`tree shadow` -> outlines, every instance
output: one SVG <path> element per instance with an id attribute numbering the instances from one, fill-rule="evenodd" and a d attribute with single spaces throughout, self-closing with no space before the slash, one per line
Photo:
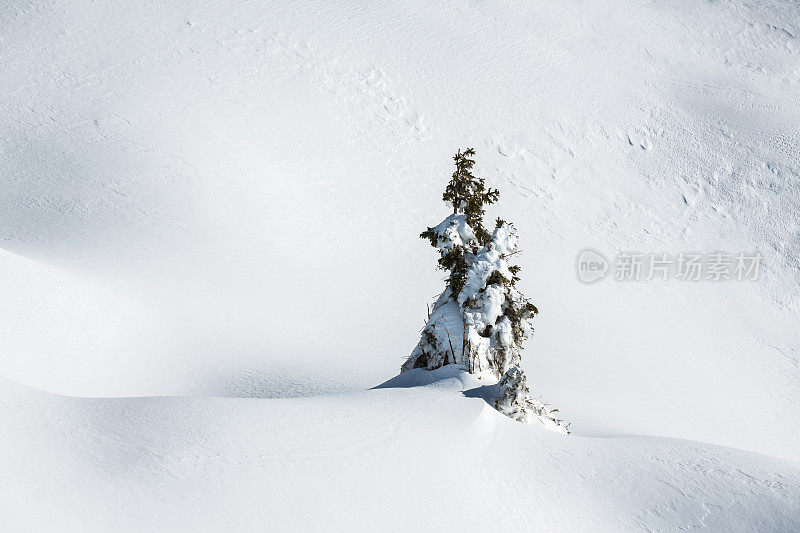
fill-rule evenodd
<path id="1" fill-rule="evenodd" d="M 418 368 L 403 372 L 381 384 L 374 387 L 372 389 L 393 388 L 401 388 L 424 387 L 432 386 L 437 387 L 449 387 L 458 386 L 456 383 L 460 384 L 462 389 L 466 387 L 467 383 L 464 378 L 464 371 L 461 365 L 451 364 L 436 369 L 430 370 L 423 368 Z"/>
<path id="2" fill-rule="evenodd" d="M 497 384 L 491 384 L 475 386 L 476 377 L 466 373 L 461 365 L 451 364 L 432 370 L 422 368 L 410 370 L 402 373 L 373 388 L 373 389 L 427 387 L 442 387 L 460 389 L 463 396 L 470 398 L 481 398 L 489 405 L 493 407 L 497 393 Z"/>
<path id="3" fill-rule="evenodd" d="M 466 397 L 483 399 L 488 405 L 494 408 L 496 398 L 498 390 L 498 384 L 493 384 L 491 385 L 485 385 L 466 390 L 461 393 Z"/>

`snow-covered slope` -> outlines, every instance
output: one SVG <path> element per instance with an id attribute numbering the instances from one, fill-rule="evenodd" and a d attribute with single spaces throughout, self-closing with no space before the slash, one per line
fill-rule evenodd
<path id="1" fill-rule="evenodd" d="M 473 377 L 450 369 L 412 371 L 374 391 L 300 399 L 152 398 L 85 399 L 58 397 L 3 383 L 0 393 L 3 492 L 0 509 L 7 530 L 202 531 L 342 531 L 543 530 L 570 531 L 669 530 L 705 527 L 715 531 L 790 531 L 800 529 L 800 467 L 795 463 L 696 442 L 646 437 L 608 438 L 569 437 L 513 422 L 479 399 L 464 396 L 482 384 Z M 434 383 L 412 388 L 423 379 Z"/>
<path id="2" fill-rule="evenodd" d="M 368 502 L 395 506 L 385 514 L 405 524 L 423 487 L 504 486 L 502 494 L 484 496 L 512 515 L 544 525 L 552 516 L 530 496 L 538 479 L 554 488 L 544 501 L 570 512 L 552 513 L 553 525 L 667 529 L 699 522 L 704 514 L 737 517 L 760 530 L 796 525 L 797 511 L 779 511 L 798 500 L 793 464 L 709 445 L 623 436 L 637 434 L 703 441 L 799 462 L 800 422 L 800 212 L 800 8 L 794 1 L 550 1 L 194 2 L 100 2 L 8 0 L 0 9 L 0 378 L 71 396 L 193 396 L 185 398 L 77 400 L 12 388 L 21 405 L 0 437 L 13 451 L 0 454 L 17 475 L 0 480 L 0 492 L 45 508 L 48 502 L 24 499 L 39 489 L 59 517 L 72 505 L 123 506 L 137 522 L 158 519 L 146 506 L 173 501 L 172 519 L 219 496 L 225 503 L 207 523 L 244 513 L 244 521 L 271 505 L 297 509 L 294 496 L 305 490 L 318 506 L 329 475 L 343 476 Z M 522 289 L 541 311 L 522 363 L 532 387 L 572 422 L 572 440 L 515 427 L 482 411 L 480 401 L 449 393 L 438 403 L 429 391 L 365 390 L 395 374 L 417 341 L 426 308 L 442 285 L 434 251 L 416 235 L 448 214 L 441 196 L 456 148 L 476 147 L 477 172 L 502 194 L 487 216 L 512 220 L 520 233 Z M 764 274 L 758 282 L 699 283 L 661 282 L 579 284 L 574 259 L 586 246 L 611 256 L 617 252 L 758 251 L 764 255 Z M 490 457 L 470 476 L 437 449 L 429 456 L 412 453 L 413 443 L 452 441 L 471 457 Z M 737 483 L 760 494 L 766 480 L 773 480 L 770 499 L 753 496 L 740 514 L 719 512 L 712 494 L 741 495 Z M 317 433 L 315 411 L 352 421 L 349 433 Z M 314 478 L 312 466 L 290 467 L 304 452 L 340 455 Z M 392 418 L 415 419 L 399 449 L 374 435 L 391 435 Z M 575 478 L 608 509 L 584 514 Z M 391 450 L 419 475 L 391 481 Z M 362 503 L 328 487 L 331 508 L 363 509 Z M 487 506 L 460 511 L 480 523 L 504 519 Z M 262 459 L 286 475 L 245 477 Z M 1 519 L 25 521 L 24 506 L 6 504 Z M 15 454 L 42 447 L 41 461 L 18 461 Z M 290 400 L 263 399 L 348 392 L 345 396 Z M 179 467 L 197 437 L 204 448 Z M 281 441 L 279 428 L 290 428 L 297 445 Z M 603 466 L 595 478 L 589 465 L 600 455 Z M 404 487 L 389 504 L 376 497 Z M 768 514 L 796 522 L 757 521 Z"/>

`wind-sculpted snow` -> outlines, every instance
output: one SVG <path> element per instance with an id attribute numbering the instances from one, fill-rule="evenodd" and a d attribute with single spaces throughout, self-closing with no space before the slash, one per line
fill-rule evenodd
<path id="1" fill-rule="evenodd" d="M 5 530 L 112 531 L 366 531 L 545 530 L 572 531 L 669 530 L 705 527 L 714 531 L 792 531 L 800 527 L 800 469 L 797 464 L 741 451 L 689 441 L 630 436 L 610 438 L 569 437 L 514 422 L 470 394 L 482 381 L 449 367 L 433 371 L 413 370 L 375 390 L 314 398 L 271 400 L 174 397 L 87 399 L 51 395 L 6 383 L 0 383 L 0 450 L 0 520 Z M 447 495 L 427 504 L 430 494 Z"/>

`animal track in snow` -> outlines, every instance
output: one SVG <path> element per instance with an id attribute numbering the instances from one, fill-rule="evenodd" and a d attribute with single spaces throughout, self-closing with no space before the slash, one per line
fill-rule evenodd
<path id="1" fill-rule="evenodd" d="M 274 56 L 279 60 L 281 72 L 303 78 L 317 85 L 338 103 L 345 107 L 345 122 L 354 138 L 363 137 L 372 138 L 375 129 L 389 129 L 403 143 L 427 138 L 428 127 L 423 114 L 413 108 L 408 98 L 399 90 L 386 72 L 376 66 L 366 69 L 352 64 L 346 65 L 339 57 L 329 57 L 309 43 L 292 42 L 292 38 L 277 33 L 270 36 Z"/>
<path id="2" fill-rule="evenodd" d="M 626 136 L 627 142 L 632 146 L 637 147 L 643 150 L 651 150 L 653 147 L 653 139 L 658 137 L 662 134 L 661 130 L 657 132 L 649 128 L 648 129 L 629 131 Z"/>

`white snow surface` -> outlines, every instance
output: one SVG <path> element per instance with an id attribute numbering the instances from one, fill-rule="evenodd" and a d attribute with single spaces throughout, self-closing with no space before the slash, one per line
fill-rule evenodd
<path id="1" fill-rule="evenodd" d="M 437 236 L 436 248 L 444 255 L 455 247 L 459 246 L 464 247 L 477 244 L 477 239 L 471 227 L 467 224 L 466 215 L 459 213 L 450 215 L 437 225 L 432 228 L 433 233 Z"/>
<path id="2" fill-rule="evenodd" d="M 440 530 L 497 528 L 611 531 L 636 530 L 792 531 L 800 529 L 800 327 L 800 7 L 794 1 L 486 1 L 256 2 L 6 0 L 0 11 L 0 530 Z M 370 389 L 395 374 L 418 339 L 426 308 L 443 285 L 434 250 L 417 235 L 449 214 L 441 198 L 457 148 L 476 148 L 476 173 L 502 196 L 486 215 L 512 221 L 519 233 L 520 288 L 540 309 L 522 363 L 534 394 L 557 406 L 574 435 L 563 436 L 514 422 L 486 404 L 487 386 L 451 369 L 398 377 L 394 387 Z M 577 282 L 574 258 L 587 246 L 603 252 L 759 251 L 765 259 L 758 282 Z"/>
<path id="3" fill-rule="evenodd" d="M 799 528 L 800 468 L 796 463 L 698 442 L 648 437 L 596 438 L 564 435 L 518 423 L 497 412 L 480 398 L 464 396 L 482 385 L 475 376 L 453 370 L 453 365 L 433 371 L 413 369 L 375 390 L 299 399 L 194 398 L 172 397 L 86 399 L 55 396 L 3 382 L 0 391 L 0 411 L 4 424 L 0 437 L 3 451 L 3 488 L 0 511 L 6 530 L 203 531 L 372 531 L 543 530 L 572 531 L 669 530 L 705 527 L 717 531 L 791 531 Z"/>

